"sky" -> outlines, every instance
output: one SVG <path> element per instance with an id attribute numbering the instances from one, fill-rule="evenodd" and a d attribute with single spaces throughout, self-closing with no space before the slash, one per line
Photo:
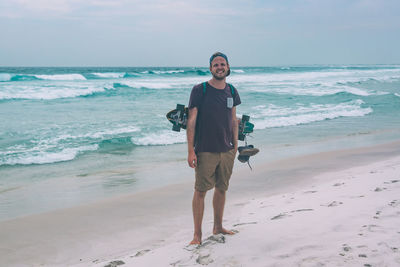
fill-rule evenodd
<path id="1" fill-rule="evenodd" d="M 199 0 L 52 0 L 0 0 L 0 66 L 207 66 L 209 57 L 218 50 L 228 55 L 231 67 L 244 66 L 304 65 L 315 64 L 400 64 L 400 1 L 396 0 L 240 0 Z"/>

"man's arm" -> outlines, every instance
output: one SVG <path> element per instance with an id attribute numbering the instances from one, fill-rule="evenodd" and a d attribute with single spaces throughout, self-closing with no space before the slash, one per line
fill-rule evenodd
<path id="1" fill-rule="evenodd" d="M 187 133 L 188 153 L 188 163 L 191 168 L 195 168 L 197 165 L 197 157 L 194 150 L 194 142 L 196 123 L 198 111 L 197 107 L 193 108 L 189 109 L 189 115 L 187 123 Z"/>
<path id="2" fill-rule="evenodd" d="M 232 109 L 232 126 L 233 136 L 233 143 L 235 151 L 236 152 L 238 148 L 238 120 L 236 116 L 236 107 L 235 105 Z"/>

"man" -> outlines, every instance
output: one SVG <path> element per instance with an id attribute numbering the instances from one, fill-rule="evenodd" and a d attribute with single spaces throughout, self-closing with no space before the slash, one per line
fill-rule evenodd
<path id="1" fill-rule="evenodd" d="M 202 232 L 201 228 L 204 209 L 204 199 L 207 191 L 215 187 L 213 199 L 214 217 L 214 221 L 213 234 L 233 234 L 233 232 L 223 228 L 222 223 L 226 192 L 227 191 L 236 153 L 238 148 L 238 122 L 236 118 L 236 106 L 241 103 L 238 91 L 226 83 L 226 77 L 231 73 L 227 56 L 222 53 L 218 52 L 211 56 L 209 69 L 212 75 L 212 79 L 205 83 L 194 86 L 191 93 L 189 104 L 189 116 L 187 124 L 188 158 L 188 163 L 190 167 L 195 168 L 195 188 L 192 205 L 194 224 L 194 235 L 193 240 L 189 243 L 194 245 L 201 244 Z"/>

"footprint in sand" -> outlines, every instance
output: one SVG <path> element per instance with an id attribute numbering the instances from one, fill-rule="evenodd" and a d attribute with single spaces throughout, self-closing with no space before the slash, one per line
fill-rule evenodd
<path id="1" fill-rule="evenodd" d="M 242 223 L 234 224 L 233 227 L 241 226 L 242 225 L 257 224 L 257 222 L 246 222 Z"/>
<path id="2" fill-rule="evenodd" d="M 343 251 L 348 252 L 352 251 L 352 249 L 349 245 L 345 244 L 343 244 L 343 248 L 342 246 Z"/>
<path id="3" fill-rule="evenodd" d="M 399 200 L 395 200 L 391 201 L 388 205 L 394 207 L 396 207 L 400 204 Z"/>
<path id="4" fill-rule="evenodd" d="M 251 202 L 241 202 L 243 203 L 237 203 L 233 205 L 235 206 L 244 206 L 250 203 Z"/>
<path id="5" fill-rule="evenodd" d="M 225 236 L 222 234 L 216 234 L 218 235 L 213 235 L 209 237 L 200 245 L 195 245 L 197 246 L 192 245 L 185 247 L 185 250 L 191 251 L 192 252 L 191 256 L 189 260 L 196 258 L 196 263 L 203 265 L 207 265 L 213 262 L 215 262 L 214 261 L 211 256 L 212 249 L 209 247 L 219 243 L 225 243 Z M 181 260 L 176 262 L 169 264 L 176 267 L 177 263 L 179 266 L 184 262 Z M 239 231 L 232 230 L 236 233 Z"/>
<path id="6" fill-rule="evenodd" d="M 216 234 L 218 235 L 213 235 L 204 240 L 200 245 L 196 244 L 197 245 L 187 245 L 184 249 L 188 251 L 201 251 L 201 249 L 203 249 L 211 245 L 213 245 L 217 243 L 225 243 L 225 236 L 222 234 Z M 236 233 L 239 231 L 231 230 L 234 231 Z"/>
<path id="7" fill-rule="evenodd" d="M 261 208 L 270 208 L 274 206 L 272 205 L 265 205 L 263 206 L 259 207 Z"/>
<path id="8" fill-rule="evenodd" d="M 301 209 L 297 210 L 291 211 L 291 213 L 298 212 L 311 211 L 313 211 L 313 209 Z"/>
<path id="9" fill-rule="evenodd" d="M 368 251 L 372 251 L 368 249 L 368 246 L 364 245 L 360 245 L 356 247 L 356 250 L 361 250 L 361 251 L 357 253 L 358 252 L 354 251 L 358 257 L 359 258 L 368 258 L 368 256 L 366 252 L 365 254 L 366 249 Z M 346 244 L 343 245 L 343 250 L 350 253 L 353 252 L 353 249 L 349 246 Z"/>
<path id="10" fill-rule="evenodd" d="M 334 201 L 332 202 L 331 202 L 327 204 L 322 204 L 321 206 L 329 207 L 333 207 L 338 206 L 343 204 L 343 202 L 338 201 Z"/>
<path id="11" fill-rule="evenodd" d="M 203 265 L 207 265 L 213 262 L 214 260 L 210 257 L 211 255 L 209 253 L 205 252 L 201 252 L 196 260 L 197 263 Z"/>
<path id="12" fill-rule="evenodd" d="M 216 242 L 217 243 L 225 243 L 225 236 L 222 234 L 216 234 L 218 235 L 213 235 L 208 238 L 207 240 Z"/>
<path id="13" fill-rule="evenodd" d="M 201 245 L 195 244 L 197 245 L 188 245 L 185 247 L 184 248 L 185 250 L 190 251 L 195 251 L 200 248 Z"/>
<path id="14" fill-rule="evenodd" d="M 287 212 L 283 212 L 285 213 L 281 213 L 271 218 L 271 220 L 273 220 L 282 219 L 287 217 L 291 217 L 293 215 L 291 215 Z M 313 209 L 298 209 L 300 210 L 295 210 L 289 212 L 291 213 L 303 212 L 308 211 L 313 211 Z"/>
<path id="15" fill-rule="evenodd" d="M 170 263 L 169 265 L 171 266 L 175 266 L 174 267 L 178 265 L 179 265 L 179 267 L 182 262 L 183 261 L 179 260 L 178 261 Z"/>
<path id="16" fill-rule="evenodd" d="M 366 228 L 367 231 L 370 232 L 374 233 L 375 232 L 384 232 L 381 228 L 381 226 L 373 224 L 369 224 L 371 225 L 364 225 L 361 227 Z M 363 235 L 361 232 L 359 235 Z"/>
<path id="17" fill-rule="evenodd" d="M 311 190 L 309 191 L 302 192 L 305 194 L 309 194 L 316 193 L 319 191 Z"/>
<path id="18" fill-rule="evenodd" d="M 284 218 L 292 216 L 286 213 L 282 213 L 280 214 L 279 214 L 271 218 L 271 220 L 283 219 Z"/>
<path id="19" fill-rule="evenodd" d="M 120 265 L 124 265 L 125 263 L 126 262 L 119 260 L 115 260 L 117 261 L 113 261 L 103 267 L 116 267 Z"/>
<path id="20" fill-rule="evenodd" d="M 336 186 L 339 186 L 346 184 L 343 182 L 341 183 L 336 183 L 332 186 L 338 187 Z"/>
<path id="21" fill-rule="evenodd" d="M 342 252 L 339 253 L 339 255 L 344 257 L 347 256 L 347 253 L 350 253 L 354 250 L 347 244 L 343 244 L 342 247 Z"/>
<path id="22" fill-rule="evenodd" d="M 382 188 L 378 187 L 373 191 L 378 192 L 380 192 L 387 189 L 388 188 Z"/>
<path id="23" fill-rule="evenodd" d="M 142 256 L 150 251 L 150 249 L 146 249 L 144 250 L 139 251 L 133 256 L 130 257 L 137 257 Z"/>
<path id="24" fill-rule="evenodd" d="M 385 184 L 390 184 L 400 182 L 400 180 L 393 180 L 389 181 L 383 183 Z"/>

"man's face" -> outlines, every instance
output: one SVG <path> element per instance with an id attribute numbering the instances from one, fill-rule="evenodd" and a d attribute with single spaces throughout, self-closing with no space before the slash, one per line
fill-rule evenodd
<path id="1" fill-rule="evenodd" d="M 215 79 L 219 80 L 223 80 L 228 74 L 229 66 L 226 61 L 223 57 L 218 56 L 216 57 L 215 57 L 211 63 L 210 70 L 210 71 Z"/>

